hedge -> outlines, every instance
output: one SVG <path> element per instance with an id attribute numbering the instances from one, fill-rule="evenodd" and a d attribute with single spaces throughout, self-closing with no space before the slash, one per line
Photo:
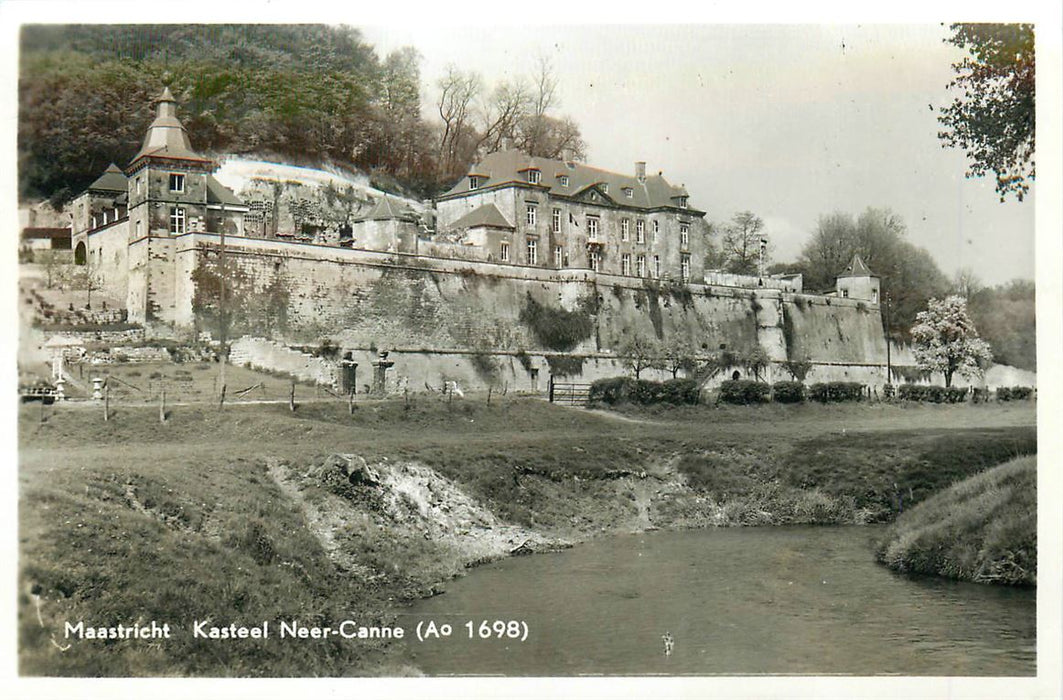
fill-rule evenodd
<path id="1" fill-rule="evenodd" d="M 642 405 L 663 404 L 680 405 L 698 403 L 700 391 L 697 382 L 691 379 L 674 379 L 663 382 L 656 382 L 645 380 L 638 380 L 627 377 L 616 377 L 593 381 L 589 391 L 589 401 L 614 405 L 627 402 Z"/>
<path id="2" fill-rule="evenodd" d="M 783 381 L 775 383 L 772 387 L 772 392 L 775 401 L 781 403 L 799 403 L 805 400 L 805 388 L 803 383 L 795 381 Z"/>
<path id="3" fill-rule="evenodd" d="M 903 384 L 898 389 L 897 395 L 900 400 L 908 401 L 942 403 L 959 403 L 965 401 L 970 390 L 966 387 L 945 387 L 933 385 Z"/>
<path id="4" fill-rule="evenodd" d="M 1017 386 L 1012 387 L 999 387 L 996 391 L 997 399 L 1000 401 L 1023 400 L 1030 398 L 1033 393 L 1033 387 Z"/>
<path id="5" fill-rule="evenodd" d="M 765 402 L 769 401 L 770 387 L 767 383 L 748 380 L 726 380 L 720 384 L 719 400 L 727 403 L 745 405 Z"/>
<path id="6" fill-rule="evenodd" d="M 831 402 L 860 401 L 863 397 L 864 385 L 857 382 L 839 382 L 818 383 L 811 386 L 808 393 L 809 399 L 824 403 Z"/>

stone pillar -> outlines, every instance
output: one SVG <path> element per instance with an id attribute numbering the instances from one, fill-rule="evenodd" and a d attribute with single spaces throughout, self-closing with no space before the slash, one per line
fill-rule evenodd
<path id="1" fill-rule="evenodd" d="M 95 400 L 102 400 L 103 396 L 102 391 L 103 379 L 99 377 L 92 377 L 93 387 L 93 393 L 92 398 Z"/>
<path id="2" fill-rule="evenodd" d="M 340 363 L 340 390 L 342 394 L 347 395 L 352 394 L 357 392 L 356 376 L 356 371 L 358 364 L 352 360 L 348 352 Z"/>
<path id="3" fill-rule="evenodd" d="M 387 359 L 389 353 L 386 350 L 379 353 L 378 359 L 372 362 L 374 370 L 372 393 L 378 395 L 384 395 L 386 391 L 386 371 L 396 363 Z"/>

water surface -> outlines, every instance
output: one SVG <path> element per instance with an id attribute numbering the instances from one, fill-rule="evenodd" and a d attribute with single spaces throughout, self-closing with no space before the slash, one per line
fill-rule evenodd
<path id="1" fill-rule="evenodd" d="M 1035 675 L 1035 591 L 901 576 L 874 562 L 872 542 L 883 533 L 879 527 L 795 527 L 791 528 L 740 528 L 682 532 L 658 532 L 602 538 L 563 552 L 512 558 L 470 571 L 467 577 L 448 583 L 446 594 L 419 602 L 399 619 L 410 631 L 420 621 L 450 622 L 455 632 L 448 640 L 406 643 L 410 661 L 428 674 L 578 675 L 585 674 L 678 674 Z M 465 639 L 465 621 L 526 620 L 528 641 Z M 664 654 L 664 634 L 675 639 L 671 655 Z"/>

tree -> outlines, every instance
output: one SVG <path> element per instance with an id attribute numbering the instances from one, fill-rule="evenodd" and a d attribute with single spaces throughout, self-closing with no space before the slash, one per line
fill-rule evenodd
<path id="1" fill-rule="evenodd" d="M 962 61 L 952 65 L 956 76 L 947 87 L 963 92 L 949 106 L 942 108 L 938 120 L 945 128 L 937 134 L 944 147 L 958 147 L 966 151 L 970 164 L 966 177 L 979 177 L 991 172 L 995 174 L 997 191 L 1002 201 L 1011 193 L 1021 201 L 1035 178 L 1035 56 L 1034 24 L 952 24 L 953 35 L 945 41 L 969 52 Z"/>
<path id="2" fill-rule="evenodd" d="M 618 355 L 623 359 L 625 367 L 633 373 L 636 379 L 640 378 L 641 371 L 654 367 L 660 362 L 661 349 L 657 343 L 638 335 L 633 335 L 625 339 L 618 348 Z"/>
<path id="3" fill-rule="evenodd" d="M 748 210 L 736 214 L 724 228 L 722 240 L 723 254 L 726 258 L 725 269 L 729 272 L 740 274 L 754 275 L 759 272 L 762 250 L 767 240 L 763 232 L 764 226 L 763 220 Z"/>
<path id="4" fill-rule="evenodd" d="M 944 373 L 946 387 L 950 387 L 954 374 L 958 372 L 963 376 L 981 375 L 985 367 L 991 363 L 993 358 L 989 345 L 978 336 L 976 329 L 967 312 L 967 302 L 963 297 L 952 295 L 940 300 L 930 299 L 926 310 L 919 313 L 916 318 L 916 325 L 911 328 L 911 335 L 914 342 L 913 350 L 918 366 L 924 370 L 937 371 Z"/>
<path id="5" fill-rule="evenodd" d="M 464 173 L 467 166 L 474 156 L 477 140 L 473 123 L 473 105 L 481 90 L 481 78 L 473 72 L 463 72 L 455 66 L 449 66 L 446 74 L 439 82 L 440 93 L 437 108 L 442 124 L 438 149 L 439 174 L 443 181 L 452 180 Z"/>
<path id="6" fill-rule="evenodd" d="M 696 369 L 696 352 L 690 343 L 674 335 L 660 347 L 661 357 L 660 368 L 670 372 L 673 378 L 677 377 L 679 371 L 683 369 L 688 375 Z"/>

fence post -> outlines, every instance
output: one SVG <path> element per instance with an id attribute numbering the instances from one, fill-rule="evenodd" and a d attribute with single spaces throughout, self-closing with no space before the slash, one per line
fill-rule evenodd
<path id="1" fill-rule="evenodd" d="M 289 398 L 289 405 L 290 411 L 294 412 L 296 410 L 295 401 L 295 391 L 296 385 L 294 379 L 291 384 Z"/>
<path id="2" fill-rule="evenodd" d="M 549 378 L 548 387 L 548 400 L 550 403 L 554 403 L 554 378 L 552 373 Z"/>
<path id="3" fill-rule="evenodd" d="M 164 424 L 166 422 L 165 403 L 165 390 L 162 390 L 160 396 L 159 421 Z"/>
<path id="4" fill-rule="evenodd" d="M 104 401 L 104 420 L 105 422 L 109 421 L 109 398 L 110 390 L 109 386 L 105 386 Z"/>

